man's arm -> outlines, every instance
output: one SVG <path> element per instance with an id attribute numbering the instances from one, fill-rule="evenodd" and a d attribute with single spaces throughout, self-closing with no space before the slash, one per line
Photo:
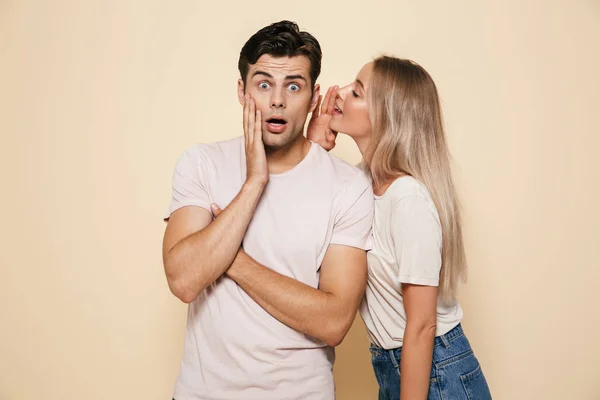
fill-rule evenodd
<path id="1" fill-rule="evenodd" d="M 261 195 L 264 187 L 260 182 L 255 183 L 247 181 L 234 199 L 219 219 L 212 222 L 212 214 L 203 208 L 192 206 L 184 207 L 171 214 L 165 233 L 163 243 L 163 258 L 165 270 L 169 286 L 173 294 L 184 302 L 188 303 L 194 300 L 201 291 L 221 276 L 233 261 Z"/>
<path id="2" fill-rule="evenodd" d="M 321 265 L 318 289 L 276 272 L 254 260 L 241 249 L 226 274 L 236 282 L 256 302 L 275 318 L 292 328 L 321 340 L 331 346 L 336 346 L 343 340 L 354 319 L 366 286 L 367 268 L 366 249 L 370 248 L 370 239 L 373 216 L 373 191 L 368 181 L 362 174 L 357 174 L 348 184 L 339 203 L 339 217 L 335 223 L 329 245 Z M 220 212 L 218 208 L 213 210 L 218 221 Z"/>
<path id="3" fill-rule="evenodd" d="M 242 188 L 218 220 L 213 222 L 211 213 L 202 207 L 192 206 L 183 207 L 172 213 L 169 219 L 163 241 L 163 262 L 170 289 L 175 296 L 187 303 L 193 301 L 199 293 L 218 278 L 231 264 L 235 257 L 268 179 L 268 171 L 264 147 L 262 139 L 260 110 L 255 110 L 254 102 L 247 99 L 244 105 L 244 119 L 245 147 L 247 167 L 247 179 Z"/>
<path id="4" fill-rule="evenodd" d="M 240 249 L 233 263 L 225 273 L 232 279 L 255 301 L 275 318 L 292 328 L 321 340 L 331 346 L 340 344 L 351 326 L 355 316 L 366 286 L 367 269 L 366 250 L 340 245 L 330 245 L 324 258 L 321 268 L 319 288 L 316 289 L 289 277 L 280 274 L 258 263 Z"/>

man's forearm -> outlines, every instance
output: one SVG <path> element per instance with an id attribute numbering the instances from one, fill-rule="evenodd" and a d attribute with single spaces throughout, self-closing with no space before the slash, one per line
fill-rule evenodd
<path id="1" fill-rule="evenodd" d="M 427 326 L 412 328 L 408 323 L 403 340 L 401 366 L 401 391 L 400 396 L 401 400 L 427 400 L 430 383 L 430 377 L 432 361 L 432 357 L 435 334 L 435 326 Z"/>
<path id="2" fill-rule="evenodd" d="M 246 254 L 241 251 L 234 263 L 226 272 L 248 295 L 277 320 L 292 328 L 321 340 L 331 346 L 335 346 L 339 344 L 350 327 L 356 313 L 356 308 L 354 304 L 345 304 L 333 294 L 309 286 L 292 278 L 280 274 L 258 263 Z"/>
<path id="3" fill-rule="evenodd" d="M 247 181 L 237 195 L 219 217 L 203 229 L 188 236 L 180 241 L 169 250 L 165 258 L 166 269 L 168 278 L 175 281 L 180 290 L 182 300 L 189 302 L 196 298 L 201 291 L 221 276 L 234 260 L 263 191 L 265 184 Z"/>

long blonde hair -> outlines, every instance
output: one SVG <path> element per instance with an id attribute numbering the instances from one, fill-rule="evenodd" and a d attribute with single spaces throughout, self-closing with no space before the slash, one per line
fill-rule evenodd
<path id="1" fill-rule="evenodd" d="M 442 263 L 439 288 L 439 297 L 447 304 L 455 299 L 458 286 L 466 280 L 467 267 L 463 239 L 459 206 L 456 191 L 451 175 L 450 155 L 447 145 L 443 126 L 441 109 L 436 85 L 430 75 L 419 65 L 412 61 L 386 56 L 382 56 L 374 60 L 372 80 L 369 92 L 369 112 L 372 129 L 372 139 L 365 156 L 375 186 L 382 186 L 399 176 L 407 174 L 424 184 L 431 196 L 439 214 L 442 231 Z"/>

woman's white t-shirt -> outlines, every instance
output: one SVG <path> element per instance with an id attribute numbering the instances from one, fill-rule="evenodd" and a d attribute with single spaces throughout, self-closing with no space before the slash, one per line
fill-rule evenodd
<path id="1" fill-rule="evenodd" d="M 430 195 L 425 186 L 409 175 L 395 179 L 383 195 L 375 197 L 375 208 L 373 230 L 373 248 L 368 254 L 368 281 L 365 296 L 359 309 L 368 331 L 371 342 L 385 349 L 402 347 L 406 318 L 401 288 L 402 283 L 432 286 L 438 286 L 441 267 L 442 232 L 438 214 Z M 450 305 L 445 305 L 438 301 L 437 308 L 437 325 L 436 336 L 443 335 L 459 324 L 463 315 L 462 309 L 458 301 Z"/>

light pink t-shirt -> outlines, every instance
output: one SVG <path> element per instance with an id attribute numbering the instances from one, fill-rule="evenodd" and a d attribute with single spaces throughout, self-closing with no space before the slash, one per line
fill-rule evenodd
<path id="1" fill-rule="evenodd" d="M 199 295 L 189 306 L 184 352 L 174 394 L 176 400 L 208 399 L 213 400 L 271 400 L 293 399 L 330 400 L 335 398 L 332 370 L 334 350 L 318 340 L 288 327 L 274 318 L 249 297 L 232 279 L 222 276 Z M 362 171 L 331 155 L 316 144 L 312 144 L 310 151 L 298 165 L 282 174 L 272 174 L 243 240 L 244 250 L 258 262 L 280 273 L 317 288 L 319 281 L 319 269 L 329 244 L 345 245 L 369 250 L 371 245 L 371 230 L 373 215 L 373 194 L 369 181 Z M 168 215 L 183 206 L 197 206 L 209 209 L 213 202 L 225 209 L 241 188 L 246 176 L 246 168 L 243 136 L 231 140 L 210 144 L 197 145 L 187 150 L 179 159 L 174 174 L 172 203 Z"/>
<path id="2" fill-rule="evenodd" d="M 385 349 L 394 349 L 402 346 L 407 318 L 402 295 L 402 283 L 429 286 L 438 286 L 442 262 L 442 229 L 438 213 L 430 194 L 424 185 L 411 176 L 404 176 L 396 179 L 382 196 L 375 196 L 375 208 L 373 232 L 374 241 L 373 248 L 368 254 L 368 281 L 366 291 L 360 309 L 371 342 Z M 444 335 L 460 323 L 463 315 L 462 306 L 456 301 L 449 305 L 438 300 L 436 336 Z"/>

